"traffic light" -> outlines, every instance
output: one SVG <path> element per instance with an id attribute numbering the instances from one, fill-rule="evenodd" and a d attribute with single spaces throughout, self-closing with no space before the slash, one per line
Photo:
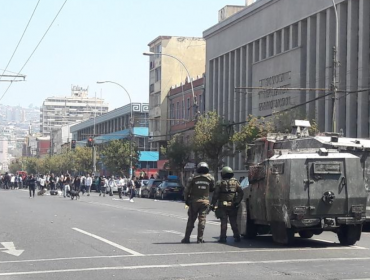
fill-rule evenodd
<path id="1" fill-rule="evenodd" d="M 93 147 L 93 144 L 94 142 L 92 137 L 89 137 L 87 143 L 87 147 Z"/>
<path id="2" fill-rule="evenodd" d="M 71 144 L 71 148 L 74 149 L 76 148 L 76 140 L 72 140 Z"/>

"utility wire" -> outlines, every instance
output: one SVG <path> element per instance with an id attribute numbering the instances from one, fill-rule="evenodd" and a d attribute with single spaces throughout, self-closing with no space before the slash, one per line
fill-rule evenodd
<path id="1" fill-rule="evenodd" d="M 34 49 L 33 51 L 27 60 L 19 71 L 17 75 L 19 75 L 27 64 L 33 55 L 36 51 L 39 46 L 50 29 L 57 18 L 68 0 L 65 0 L 65 1 L 61 7 L 51 23 L 42 37 L 37 45 Z M 12 84 L 12 82 L 16 79 L 14 78 L 5 91 L 1 97 L 0 96 L 0 101 L 2 100 L 5 95 L 8 91 Z"/>
<path id="2" fill-rule="evenodd" d="M 38 6 L 40 2 L 40 0 L 38 0 L 38 1 L 29 20 L 18 43 L 8 63 L 3 71 L 2 75 L 0 75 L 0 80 L 5 73 L 13 58 L 23 38 L 33 17 Z M 18 74 L 19 76 L 19 73 Z"/>

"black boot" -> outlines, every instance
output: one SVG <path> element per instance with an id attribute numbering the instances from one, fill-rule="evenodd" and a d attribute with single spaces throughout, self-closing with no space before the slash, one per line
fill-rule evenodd
<path id="1" fill-rule="evenodd" d="M 234 242 L 241 242 L 241 240 L 240 236 L 234 236 Z"/>
<path id="2" fill-rule="evenodd" d="M 226 237 L 219 237 L 221 238 L 217 241 L 220 243 L 226 243 L 227 241 L 226 242 Z"/>
<path id="3" fill-rule="evenodd" d="M 181 243 L 185 243 L 186 244 L 190 243 L 190 239 L 185 237 L 181 240 Z"/>
<path id="4" fill-rule="evenodd" d="M 197 238 L 197 243 L 200 244 L 205 243 L 204 239 L 203 241 L 203 236 L 202 238 Z"/>

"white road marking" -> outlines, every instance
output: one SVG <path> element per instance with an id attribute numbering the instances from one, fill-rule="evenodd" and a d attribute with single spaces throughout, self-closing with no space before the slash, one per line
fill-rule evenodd
<path id="1" fill-rule="evenodd" d="M 13 255 L 18 257 L 19 256 L 25 251 L 23 250 L 17 250 L 13 242 L 1 242 L 1 245 L 5 248 L 0 248 L 1 251 L 8 254 Z"/>
<path id="2" fill-rule="evenodd" d="M 300 252 L 309 251 L 319 251 L 324 249 L 327 250 L 365 250 L 360 248 L 353 248 L 356 246 L 343 247 L 339 247 L 317 248 L 293 248 L 279 249 L 253 249 L 249 250 L 227 251 L 212 251 L 192 252 L 170 253 L 163 253 L 140 255 L 121 255 L 99 256 L 73 257 L 63 258 L 40 259 L 28 260 L 1 261 L 0 260 L 0 264 L 15 263 L 23 263 L 44 262 L 48 262 L 72 260 L 97 259 L 127 258 L 136 257 L 146 257 L 144 258 L 163 256 L 163 257 L 170 256 L 178 256 L 185 255 L 187 256 L 196 255 L 219 254 L 217 255 L 230 254 L 258 253 L 272 252 L 271 253 L 278 252 L 276 253 L 287 252 L 293 251 L 291 252 L 302 251 Z"/>
<path id="3" fill-rule="evenodd" d="M 99 240 L 108 244 L 112 246 L 122 250 L 135 256 L 142 256 L 144 255 L 137 252 L 122 246 L 118 244 L 101 237 L 91 233 L 85 231 L 77 228 L 71 228 L 74 230 L 89 236 Z"/>
<path id="4" fill-rule="evenodd" d="M 224 262 L 197 263 L 174 264 L 156 265 L 149 265 L 127 266 L 103 267 L 84 268 L 72 269 L 48 270 L 33 271 L 13 272 L 0 273 L 0 276 L 14 276 L 25 275 L 48 274 L 64 273 L 77 272 L 100 271 L 121 270 L 155 269 L 172 268 L 199 267 L 211 266 L 232 265 L 238 265 L 271 264 L 289 263 L 328 262 L 334 262 L 357 261 L 369 261 L 370 257 L 365 257 L 361 258 L 337 258 L 303 259 L 274 260 L 262 261 L 246 261 Z"/>

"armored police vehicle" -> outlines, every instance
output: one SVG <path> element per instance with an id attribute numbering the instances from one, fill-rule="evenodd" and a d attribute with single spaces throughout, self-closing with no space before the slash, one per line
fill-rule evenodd
<path id="1" fill-rule="evenodd" d="M 248 238 L 253 238 L 258 234 L 271 233 L 275 242 L 291 245 L 297 232 L 301 238 L 310 238 L 325 231 L 331 231 L 337 234 L 339 240 L 342 245 L 354 245 L 360 238 L 365 217 L 367 195 L 360 158 L 353 153 L 341 152 L 337 149 L 323 145 L 323 139 L 308 136 L 309 121 L 295 121 L 292 134 L 272 134 L 265 138 L 256 140 L 252 148 L 248 150 L 249 180 L 249 186 L 244 189 L 244 197 L 239 214 L 239 224 L 241 232 Z"/>

